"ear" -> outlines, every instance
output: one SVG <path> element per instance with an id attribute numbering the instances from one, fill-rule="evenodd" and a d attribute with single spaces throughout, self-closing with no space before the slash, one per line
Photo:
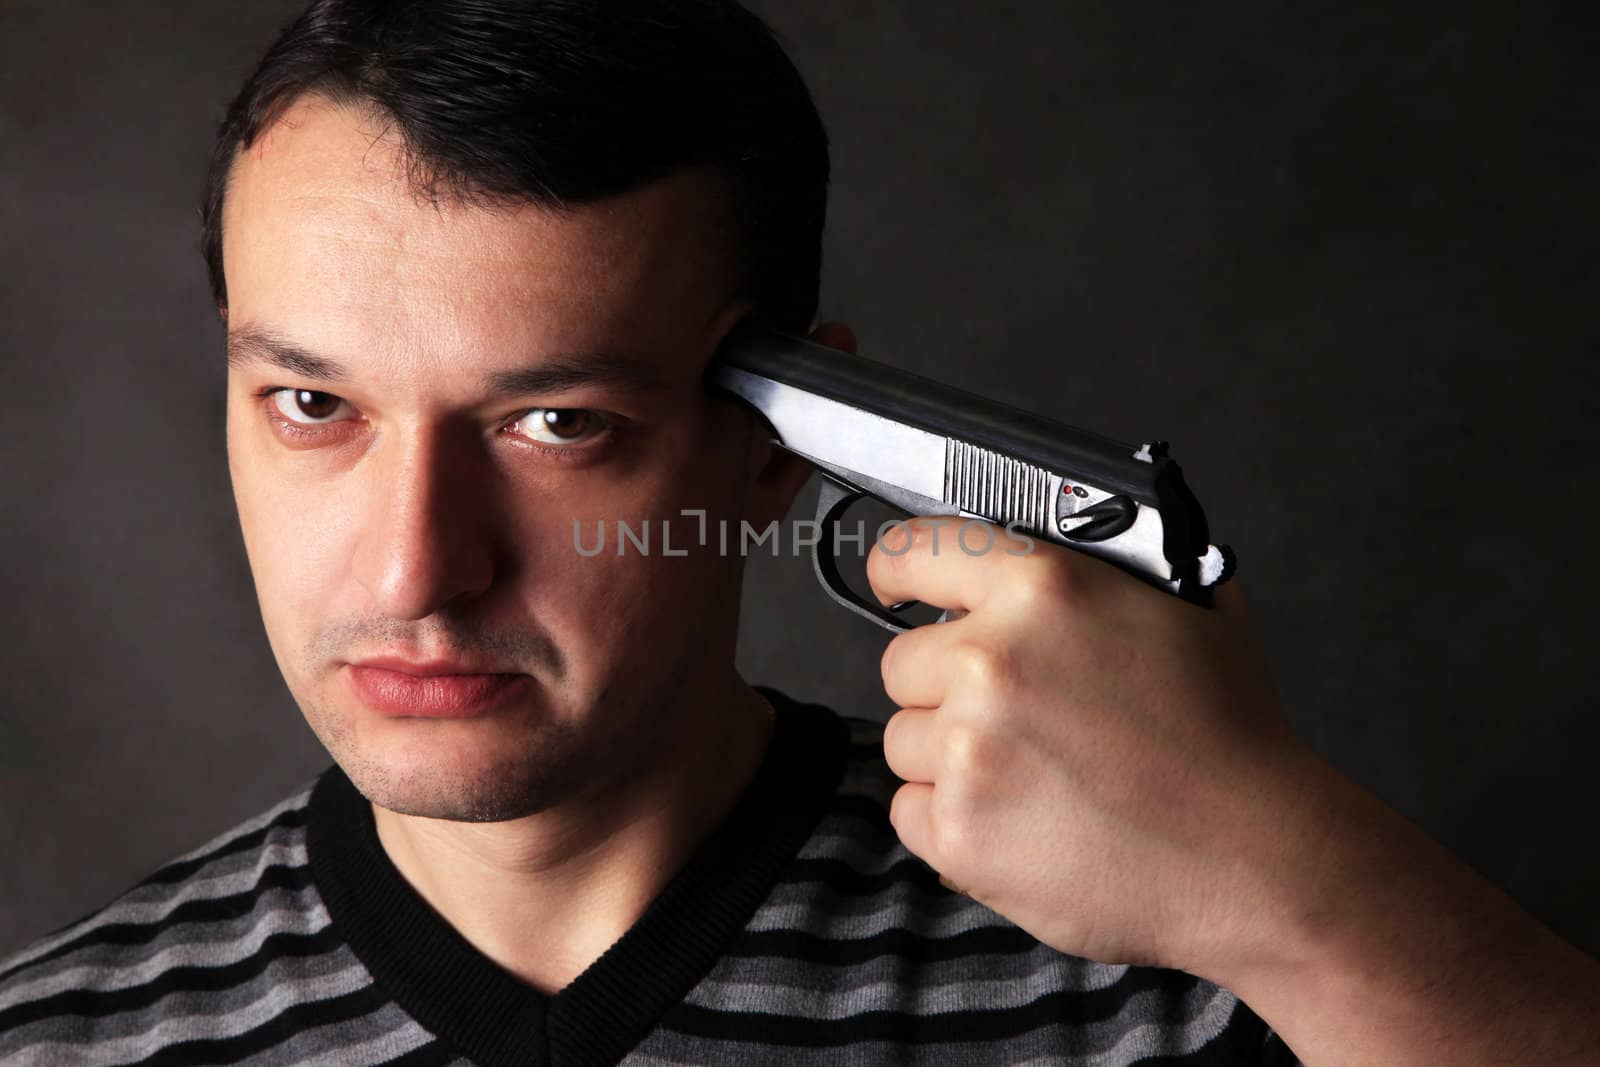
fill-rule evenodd
<path id="1" fill-rule="evenodd" d="M 813 472 L 812 466 L 804 460 L 773 445 L 765 425 L 758 420 L 749 452 L 748 491 L 745 510 L 747 519 L 759 530 L 770 522 L 782 519 Z M 848 325 L 838 322 L 825 322 L 813 329 L 808 339 L 855 355 L 857 348 L 857 337 Z"/>
<path id="2" fill-rule="evenodd" d="M 844 351 L 853 355 L 857 353 L 857 338 L 851 327 L 841 322 L 829 321 L 820 324 L 808 335 L 813 342 Z"/>

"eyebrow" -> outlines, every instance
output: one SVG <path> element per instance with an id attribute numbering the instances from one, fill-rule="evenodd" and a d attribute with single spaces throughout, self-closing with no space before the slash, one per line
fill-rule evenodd
<path id="1" fill-rule="evenodd" d="M 655 365 L 627 356 L 599 352 L 554 357 L 534 366 L 490 373 L 483 381 L 489 394 L 498 397 L 561 392 L 585 386 L 607 386 L 640 393 L 660 390 L 663 381 Z M 347 382 L 350 376 L 336 361 L 320 356 L 269 329 L 249 324 L 228 332 L 227 359 L 230 368 L 241 369 L 252 364 L 265 363 L 313 380 L 334 384 Z"/>

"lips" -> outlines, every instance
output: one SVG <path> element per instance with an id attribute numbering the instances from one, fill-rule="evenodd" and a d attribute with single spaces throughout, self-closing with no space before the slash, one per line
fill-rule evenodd
<path id="1" fill-rule="evenodd" d="M 382 714 L 395 717 L 464 718 L 483 714 L 525 692 L 533 680 L 529 675 L 510 673 L 451 673 L 449 663 L 410 663 L 400 660 L 376 659 L 349 665 L 350 678 L 357 694 L 366 705 Z"/>

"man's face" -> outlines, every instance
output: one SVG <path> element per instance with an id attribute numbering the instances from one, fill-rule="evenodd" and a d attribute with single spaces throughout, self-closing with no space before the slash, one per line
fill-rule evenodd
<path id="1" fill-rule="evenodd" d="M 396 145 L 370 117 L 314 99 L 300 102 L 236 163 L 224 218 L 230 361 L 227 438 L 233 487 L 267 634 L 286 681 L 316 734 L 357 786 L 375 802 L 403 813 L 476 820 L 517 817 L 606 784 L 663 751 L 706 678 L 730 672 L 739 580 L 738 562 L 696 545 L 697 522 L 679 517 L 681 509 L 705 508 L 708 521 L 775 518 L 793 492 L 764 487 L 762 450 L 745 413 L 704 393 L 702 371 L 716 343 L 741 312 L 718 178 L 689 172 L 562 216 L 528 204 L 492 211 L 415 198 Z M 360 680 L 389 678 L 351 665 L 378 656 L 469 662 L 478 671 L 525 675 L 467 717 L 411 716 L 378 706 Z M 337 380 L 255 355 L 249 336 L 286 342 L 333 365 Z M 617 551 L 616 520 L 651 523 L 651 552 Z M 684 557 L 662 555 L 659 522 L 669 517 Z M 588 549 L 605 523 L 605 552 L 587 557 L 575 548 L 575 519 Z"/>

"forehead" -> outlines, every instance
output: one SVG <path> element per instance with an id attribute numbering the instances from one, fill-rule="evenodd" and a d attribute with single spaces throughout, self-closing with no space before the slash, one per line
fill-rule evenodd
<path id="1" fill-rule="evenodd" d="M 493 207 L 467 205 L 443 193 L 434 203 L 417 195 L 401 143 L 381 119 L 356 109 L 311 97 L 296 103 L 235 162 L 223 213 L 223 247 L 230 320 L 323 334 L 322 343 L 371 344 L 378 333 L 396 343 L 421 336 L 443 351 L 455 344 L 470 349 L 611 345 L 648 339 L 665 348 L 694 342 L 728 308 L 737 289 L 730 182 L 711 170 L 687 170 L 608 199 L 559 211 L 527 203 Z"/>

